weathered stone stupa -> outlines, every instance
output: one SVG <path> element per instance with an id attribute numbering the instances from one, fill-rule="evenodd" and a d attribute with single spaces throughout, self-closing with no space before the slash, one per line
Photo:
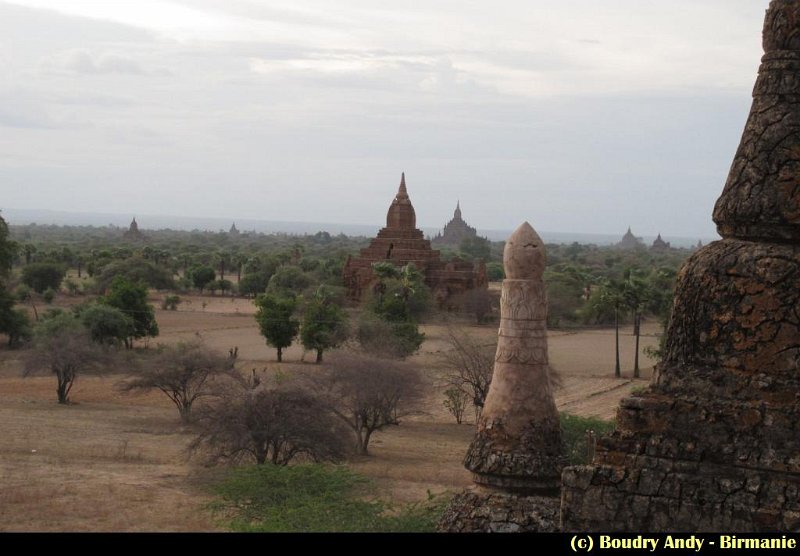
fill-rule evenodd
<path id="1" fill-rule="evenodd" d="M 562 522 L 564 530 L 691 531 L 799 531 L 800 519 L 800 0 L 771 0 L 764 28 L 764 55 L 755 88 L 753 106 L 727 182 L 713 214 L 722 239 L 698 250 L 680 272 L 664 357 L 647 392 L 621 401 L 615 434 L 599 441 L 593 465 L 565 469 L 563 477 Z"/>
<path id="2" fill-rule="evenodd" d="M 551 387 L 548 359 L 546 331 L 547 301 L 542 277 L 545 266 L 545 245 L 527 221 L 507 241 L 504 253 L 505 278 L 501 296 L 501 318 L 493 377 L 476 432 L 465 459 L 465 467 L 472 472 L 476 486 L 455 498 L 440 523 L 440 530 L 454 532 L 503 531 L 555 531 L 558 527 L 560 478 L 563 467 L 561 429 Z"/>

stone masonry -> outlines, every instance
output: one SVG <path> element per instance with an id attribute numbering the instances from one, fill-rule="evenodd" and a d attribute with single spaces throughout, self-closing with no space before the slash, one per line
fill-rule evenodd
<path id="1" fill-rule="evenodd" d="M 721 239 L 695 252 L 680 272 L 664 356 L 647 391 L 624 399 L 618 409 L 616 433 L 599 441 L 592 465 L 564 469 L 562 489 L 562 526 L 564 530 L 669 531 L 800 531 L 800 0 L 773 0 L 767 13 L 763 39 L 765 52 L 754 92 L 754 103 L 726 185 L 713 213 Z"/>

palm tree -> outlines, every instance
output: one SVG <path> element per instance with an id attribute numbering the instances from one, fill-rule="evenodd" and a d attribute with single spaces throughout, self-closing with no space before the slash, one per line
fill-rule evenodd
<path id="1" fill-rule="evenodd" d="M 604 282 L 601 286 L 598 293 L 598 300 L 601 306 L 597 309 L 604 310 L 613 309 L 615 330 L 615 378 L 621 377 L 620 357 L 619 346 L 619 321 L 620 313 L 625 307 L 625 287 L 624 283 L 612 279 Z"/>
<path id="2" fill-rule="evenodd" d="M 634 318 L 634 327 L 633 331 L 635 338 L 634 378 L 640 378 L 639 357 L 640 331 L 641 326 L 642 312 L 649 300 L 650 296 L 650 289 L 644 279 L 638 276 L 635 269 L 629 269 L 626 273 L 627 277 L 623 285 L 623 294 L 625 305 L 633 312 Z"/>

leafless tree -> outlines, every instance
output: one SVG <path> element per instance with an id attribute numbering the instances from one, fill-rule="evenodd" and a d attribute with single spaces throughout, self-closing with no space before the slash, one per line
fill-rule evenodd
<path id="1" fill-rule="evenodd" d="M 301 389 L 281 384 L 268 388 L 261 385 L 260 381 L 248 380 L 230 386 L 218 397 L 198 410 L 196 425 L 201 432 L 189 448 L 193 451 L 204 450 L 210 461 L 236 463 L 252 458 L 258 464 L 270 463 L 284 466 L 296 457 L 303 456 L 313 461 L 338 461 L 344 458 L 350 446 L 348 440 L 349 432 L 318 397 Z"/>
<path id="2" fill-rule="evenodd" d="M 134 377 L 120 384 L 120 390 L 128 392 L 132 391 L 157 389 L 163 392 L 176 406 L 184 423 L 191 421 L 193 404 L 200 398 L 216 394 L 213 385 L 214 381 L 226 377 L 237 377 L 233 367 L 235 359 L 218 353 L 208 348 L 199 341 L 192 341 L 172 346 L 161 346 L 155 355 L 142 362 Z"/>
<path id="3" fill-rule="evenodd" d="M 450 327 L 447 332 L 446 340 L 450 348 L 442 354 L 444 364 L 448 370 L 445 380 L 450 387 L 462 391 L 470 397 L 476 412 L 476 417 L 480 415 L 492 378 L 496 348 L 496 343 L 480 343 L 474 338 L 460 330 Z"/>
<path id="4" fill-rule="evenodd" d="M 325 370 L 307 374 L 312 386 L 335 415 L 339 417 L 354 433 L 356 450 L 359 454 L 366 455 L 372 434 L 389 426 L 400 424 L 400 418 L 417 412 L 418 404 L 422 397 L 422 379 L 418 370 L 410 365 L 373 357 L 340 353 Z"/>
<path id="5" fill-rule="evenodd" d="M 69 395 L 79 373 L 103 370 L 109 367 L 113 358 L 112 353 L 92 341 L 88 332 L 72 315 L 64 314 L 44 320 L 36 329 L 33 346 L 26 354 L 25 359 L 24 375 L 28 376 L 44 372 L 51 372 L 57 379 L 57 398 L 59 404 L 70 404 Z"/>
<path id="6" fill-rule="evenodd" d="M 462 330 L 451 327 L 447 330 L 446 340 L 450 348 L 441 355 L 448 372 L 444 379 L 449 388 L 459 389 L 471 398 L 475 411 L 476 419 L 480 416 L 492 379 L 495 355 L 497 348 L 496 341 L 492 342 L 482 343 Z M 562 384 L 561 377 L 552 364 L 549 368 L 550 380 L 553 388 L 558 389 Z"/>

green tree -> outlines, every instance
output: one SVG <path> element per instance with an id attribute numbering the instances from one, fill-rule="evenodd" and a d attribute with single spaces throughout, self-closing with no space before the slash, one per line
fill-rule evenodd
<path id="1" fill-rule="evenodd" d="M 134 339 L 138 339 L 146 337 L 156 337 L 160 332 L 155 318 L 154 307 L 147 302 L 147 287 L 141 283 L 134 284 L 121 277 L 117 277 L 113 281 L 106 296 L 101 300 L 104 304 L 119 309 L 133 320 L 133 330 L 131 335 L 124 340 L 127 348 L 132 348 Z"/>
<path id="2" fill-rule="evenodd" d="M 639 357 L 639 353 L 642 313 L 648 303 L 650 296 L 650 289 L 647 283 L 634 269 L 630 269 L 627 273 L 627 277 L 623 285 L 623 295 L 626 308 L 633 314 L 634 322 L 634 326 L 633 330 L 635 338 L 634 378 L 640 378 Z"/>
<path id="3" fill-rule="evenodd" d="M 125 344 L 127 339 L 135 335 L 135 328 L 134 319 L 117 308 L 112 306 L 99 304 L 93 304 L 80 312 L 80 320 L 87 329 L 93 341 L 102 344 L 118 345 Z"/>
<path id="4" fill-rule="evenodd" d="M 171 274 L 167 269 L 158 266 L 152 262 L 137 256 L 123 260 L 111 262 L 104 267 L 96 279 L 96 290 L 103 293 L 116 277 L 122 277 L 131 283 L 145 283 L 148 287 L 160 290 L 171 290 L 175 288 L 175 284 Z"/>
<path id="5" fill-rule="evenodd" d="M 621 313 L 626 309 L 625 290 L 625 286 L 623 282 L 609 280 L 602 284 L 598 291 L 596 296 L 597 310 L 601 312 L 610 310 L 613 311 L 615 332 L 615 377 L 619 378 L 621 375 L 619 341 L 619 324 Z"/>
<path id="6" fill-rule="evenodd" d="M 216 279 L 215 269 L 208 265 L 196 265 L 191 267 L 188 272 L 194 286 L 199 289 L 201 294 L 208 285 Z"/>
<path id="7" fill-rule="evenodd" d="M 8 337 L 8 343 L 9 347 L 16 347 L 23 341 L 31 337 L 30 320 L 26 312 L 20 309 L 15 309 L 15 298 L 0 281 L 0 333 L 5 333 Z"/>
<path id="8" fill-rule="evenodd" d="M 61 283 L 65 276 L 66 272 L 65 268 L 61 264 L 55 263 L 42 262 L 40 263 L 32 263 L 24 267 L 22 271 L 22 282 L 30 287 L 36 292 L 41 294 L 49 288 L 56 290 L 60 287 Z"/>
<path id="9" fill-rule="evenodd" d="M 293 317 L 298 302 L 294 296 L 285 297 L 272 294 L 260 294 L 255 301 L 257 312 L 255 317 L 260 329 L 261 333 L 266 339 L 267 344 L 277 349 L 277 361 L 282 362 L 282 348 L 289 347 L 298 333 L 301 323 Z"/>
<path id="10" fill-rule="evenodd" d="M 306 305 L 300 335 L 303 346 L 307 349 L 316 351 L 316 363 L 323 362 L 323 351 L 337 347 L 347 339 L 348 329 L 346 317 L 342 308 L 334 304 L 323 288 L 320 288 L 311 300 Z"/>
<path id="11" fill-rule="evenodd" d="M 13 262 L 17 255 L 18 245 L 9 239 L 10 231 L 6 222 L 0 215 L 0 278 L 6 277 L 9 275 Z"/>
<path id="12" fill-rule="evenodd" d="M 479 237 L 467 237 L 462 240 L 459 246 L 460 252 L 467 258 L 478 260 L 478 259 L 486 261 L 490 258 L 491 246 L 489 242 L 486 238 Z"/>
<path id="13" fill-rule="evenodd" d="M 311 286 L 311 278 L 297 266 L 291 265 L 283 265 L 273 274 L 269 281 L 267 292 L 282 295 L 290 295 L 288 294 L 298 295 Z"/>

